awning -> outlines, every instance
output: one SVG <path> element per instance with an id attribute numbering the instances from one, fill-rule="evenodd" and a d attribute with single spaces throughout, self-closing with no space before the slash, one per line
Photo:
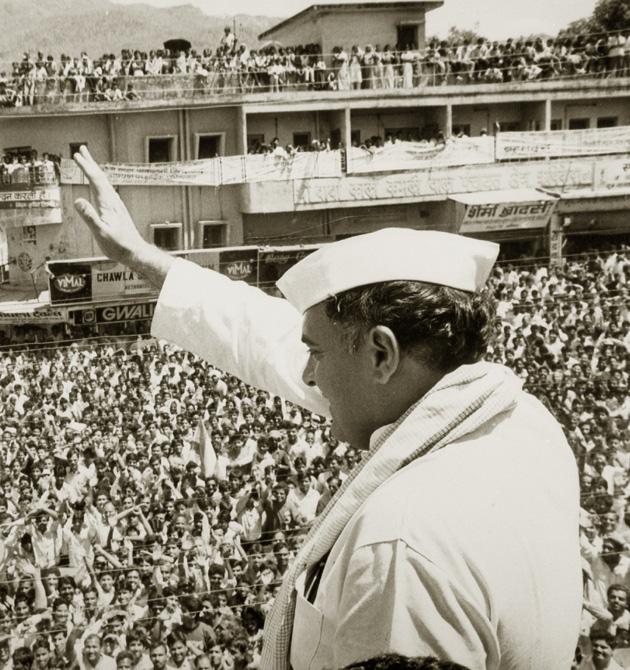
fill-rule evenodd
<path id="1" fill-rule="evenodd" d="M 547 225 L 559 199 L 558 197 L 537 189 L 510 189 L 506 190 L 483 191 L 479 192 L 451 195 L 450 199 L 464 206 L 463 213 L 458 216 L 459 232 L 463 233 L 486 232 L 535 228 L 542 228 Z"/>

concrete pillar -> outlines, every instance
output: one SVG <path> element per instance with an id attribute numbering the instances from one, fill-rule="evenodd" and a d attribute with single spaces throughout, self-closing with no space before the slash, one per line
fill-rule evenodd
<path id="1" fill-rule="evenodd" d="M 351 111 L 349 107 L 344 108 L 344 145 L 347 150 L 352 146 L 351 125 Z"/>
<path id="2" fill-rule="evenodd" d="M 108 131 L 109 157 L 109 161 L 113 163 L 118 162 L 116 137 L 115 128 L 115 114 L 108 114 L 107 117 Z"/>
<path id="3" fill-rule="evenodd" d="M 182 222 L 182 241 L 181 248 L 186 249 L 190 248 L 190 233 L 188 189 L 186 186 L 180 186 Z M 178 161 L 187 161 L 188 147 L 187 128 L 185 110 L 181 108 L 178 112 Z"/>
<path id="4" fill-rule="evenodd" d="M 549 225 L 549 248 L 550 266 L 557 267 L 562 264 L 562 252 L 564 240 L 563 225 L 563 221 L 564 217 L 560 214 L 554 213 L 551 217 Z"/>
<path id="5" fill-rule="evenodd" d="M 547 131 L 551 130 L 552 112 L 552 102 L 549 98 L 544 101 L 545 108 L 544 106 L 544 125 L 543 130 Z"/>
<path id="6" fill-rule="evenodd" d="M 444 135 L 448 140 L 452 135 L 453 120 L 452 107 L 452 103 L 447 103 L 444 108 Z"/>
<path id="7" fill-rule="evenodd" d="M 247 114 L 244 106 L 240 106 L 238 109 L 238 126 L 236 142 L 236 153 L 239 155 L 243 155 L 247 154 L 248 147 L 247 136 Z"/>

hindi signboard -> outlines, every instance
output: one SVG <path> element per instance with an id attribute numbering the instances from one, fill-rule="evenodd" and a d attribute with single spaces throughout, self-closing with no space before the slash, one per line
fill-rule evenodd
<path id="1" fill-rule="evenodd" d="M 349 147 L 347 173 L 398 172 L 396 171 L 431 169 L 479 164 L 493 163 L 495 159 L 494 152 L 494 138 L 487 136 L 472 138 L 454 138 L 442 144 L 433 144 L 429 142 L 397 142 L 388 144 L 383 147 L 366 149 Z"/>
<path id="2" fill-rule="evenodd" d="M 63 323 L 67 321 L 68 317 L 68 313 L 66 309 L 59 307 L 44 306 L 32 309 L 21 309 L 9 307 L 7 311 L 0 311 L 0 324 L 4 325 L 47 324 Z M 10 311 L 13 309 L 17 311 Z"/>
<path id="3" fill-rule="evenodd" d="M 218 186 L 251 182 L 313 178 L 336 177 L 341 176 L 341 153 L 337 151 L 326 151 L 322 152 L 299 152 L 291 155 L 279 154 L 242 155 L 182 162 L 143 164 L 105 164 L 101 166 L 111 183 L 116 186 L 132 185 L 140 186 Z M 67 159 L 61 159 L 61 184 L 87 184 L 85 177 L 74 161 Z"/>
<path id="4" fill-rule="evenodd" d="M 599 155 L 604 154 L 630 153 L 630 126 L 618 126 L 620 127 L 577 130 L 514 132 L 499 133 L 496 139 L 496 156 L 497 160 L 515 159 Z"/>
<path id="5" fill-rule="evenodd" d="M 27 190 L 17 190 L 0 192 L 0 209 L 11 209 L 54 208 L 60 207 L 61 197 L 59 187 L 52 187 L 40 188 L 34 187 Z"/>
<path id="6" fill-rule="evenodd" d="M 459 233 L 487 232 L 518 229 L 542 228 L 546 226 L 557 205 L 558 198 L 539 191 L 526 189 L 455 195 L 451 198 L 465 205 L 464 213 Z"/>

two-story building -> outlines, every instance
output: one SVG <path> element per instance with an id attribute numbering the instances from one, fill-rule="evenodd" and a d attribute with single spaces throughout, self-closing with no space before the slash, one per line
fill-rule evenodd
<path id="1" fill-rule="evenodd" d="M 526 82 L 462 83 L 421 78 L 408 88 L 359 88 L 355 90 L 208 91 L 198 86 L 198 76 L 134 78 L 138 99 L 115 102 L 57 101 L 0 110 L 0 148 L 4 153 L 30 148 L 69 159 L 81 144 L 86 144 L 98 162 L 127 166 L 116 187 L 144 237 L 169 250 L 186 250 L 241 245 L 318 243 L 391 225 L 458 231 L 502 241 L 505 257 L 558 253 L 563 244 L 578 250 L 586 234 L 628 239 L 630 146 L 607 139 L 602 150 L 584 156 L 580 150 L 511 158 L 494 155 L 483 161 L 406 163 L 365 168 L 358 146 L 370 137 L 412 139 L 458 134 L 493 142 L 505 132 L 613 129 L 630 125 L 629 79 L 587 77 Z M 88 197 L 88 188 L 64 169 L 55 184 L 33 185 L 28 198 L 5 183 L 0 199 L 0 255 L 5 283 L 37 290 L 46 288 L 45 260 L 94 257 L 100 253 L 72 205 L 76 197 Z M 338 46 L 410 42 L 422 46 L 425 41 L 425 12 L 441 4 L 435 1 L 364 2 L 320 3 L 279 24 L 260 36 L 284 44 L 318 42 L 325 54 Z M 274 169 L 265 177 L 248 178 L 248 148 L 257 143 L 270 143 L 276 137 L 280 144 L 306 148 L 316 139 L 347 149 L 325 159 L 333 172 L 317 169 L 288 174 Z M 553 216 L 524 222 L 471 221 L 467 213 L 475 205 L 542 201 L 550 196 L 558 200 Z M 186 180 L 194 161 L 240 156 L 243 168 L 241 179 Z M 160 163 L 164 180 L 143 174 L 143 166 Z M 143 87 L 152 94 L 142 97 Z"/>

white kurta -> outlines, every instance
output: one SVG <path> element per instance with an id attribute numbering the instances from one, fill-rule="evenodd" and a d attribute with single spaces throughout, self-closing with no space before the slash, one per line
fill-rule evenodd
<path id="1" fill-rule="evenodd" d="M 313 605 L 299 594 L 290 657 L 295 670 L 335 668 L 385 652 L 436 656 L 461 663 L 473 670 L 562 670 L 569 668 L 579 632 L 581 604 L 581 568 L 578 538 L 579 491 L 576 463 L 557 423 L 535 399 L 522 392 L 514 409 L 483 429 L 412 463 L 387 480 L 360 508 L 332 548 Z M 300 340 L 301 315 L 286 302 L 179 259 L 169 273 L 156 306 L 152 334 L 174 342 L 248 382 L 322 414 L 327 414 L 327 404 L 316 389 L 305 386 L 300 379 L 309 354 Z"/>

